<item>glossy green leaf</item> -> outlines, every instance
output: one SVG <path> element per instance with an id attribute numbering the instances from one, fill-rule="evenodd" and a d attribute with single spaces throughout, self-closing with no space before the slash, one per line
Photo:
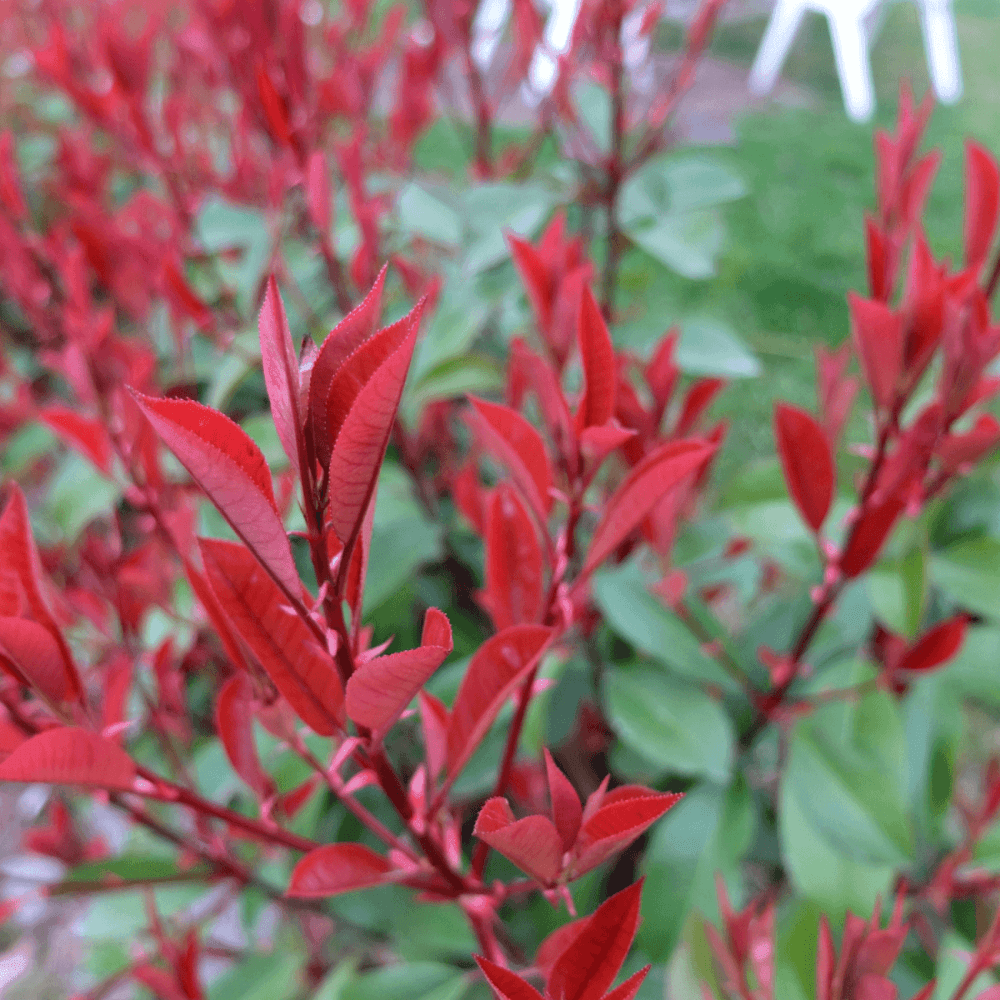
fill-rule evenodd
<path id="1" fill-rule="evenodd" d="M 667 773 L 707 777 L 719 782 L 727 781 L 733 765 L 734 737 L 731 721 L 723 708 L 703 690 L 651 667 L 636 665 L 609 669 L 604 678 L 608 719 L 621 740 L 633 750 Z"/>

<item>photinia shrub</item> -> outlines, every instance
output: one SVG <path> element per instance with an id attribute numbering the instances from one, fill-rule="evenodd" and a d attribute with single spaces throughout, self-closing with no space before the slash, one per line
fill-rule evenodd
<path id="1" fill-rule="evenodd" d="M 1000 765 L 982 718 L 997 710 L 997 490 L 988 474 L 1000 437 L 993 406 L 1000 327 L 992 322 L 1000 175 L 989 151 L 967 144 L 962 263 L 934 258 L 921 219 L 940 156 L 919 151 L 930 110 L 902 90 L 896 131 L 876 134 L 876 209 L 864 222 L 868 288 L 851 294 L 843 347 L 816 350 L 816 407 L 775 401 L 772 458 L 721 475 L 728 421 L 712 416 L 726 379 L 691 362 L 691 342 L 662 315 L 641 351 L 625 334 L 635 319 L 622 271 L 637 256 L 691 280 L 712 274 L 718 206 L 743 194 L 740 180 L 715 161 L 668 156 L 670 117 L 691 84 L 723 3 L 700 4 L 666 86 L 644 90 L 629 46 L 655 35 L 659 7 L 585 0 L 554 88 L 518 130 L 499 113 L 519 90 L 542 29 L 533 4 L 515 1 L 501 62 L 483 66 L 472 5 L 429 2 L 421 8 L 286 2 L 58 3 L 9 6 L 1 28 L 12 86 L 0 94 L 0 280 L 3 506 L 0 522 L 0 783 L 34 819 L 20 837 L 32 879 L 7 884 L 3 920 L 30 928 L 68 897 L 87 899 L 69 996 L 149 995 L 160 1000 L 495 996 L 503 1000 L 995 998 L 1000 948 Z M 755 364 L 735 341 L 731 369 Z"/>

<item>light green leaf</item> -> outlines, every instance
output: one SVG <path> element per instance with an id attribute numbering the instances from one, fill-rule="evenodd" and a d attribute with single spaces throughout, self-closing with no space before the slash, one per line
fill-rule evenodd
<path id="1" fill-rule="evenodd" d="M 453 987 L 456 980 L 462 982 L 463 978 L 452 966 L 430 962 L 415 962 L 389 966 L 357 977 L 342 991 L 341 1000 L 422 1000 L 443 987 Z"/>
<path id="2" fill-rule="evenodd" d="M 432 242 L 447 246 L 457 246 L 462 240 L 462 229 L 461 218 L 456 210 L 415 182 L 411 181 L 401 191 L 397 205 L 401 227 L 406 234 L 420 236 Z"/>
<path id="3" fill-rule="evenodd" d="M 120 499 L 122 491 L 119 485 L 102 474 L 83 456 L 75 452 L 68 452 L 61 461 L 50 485 L 46 508 L 48 518 L 58 526 L 67 542 L 72 542 L 89 522 L 99 516 L 111 516 Z"/>
<path id="4" fill-rule="evenodd" d="M 674 613 L 650 593 L 638 565 L 632 559 L 618 569 L 606 570 L 594 575 L 593 590 L 596 601 L 610 627 L 637 649 L 650 655 L 685 679 L 715 683 L 727 690 L 738 690 L 738 685 L 719 665 L 717 661 L 703 652 L 700 643 Z"/>
<path id="5" fill-rule="evenodd" d="M 984 537 L 960 542 L 931 556 L 931 579 L 949 596 L 965 608 L 994 619 L 1000 619 L 1000 540 Z"/>
<path id="6" fill-rule="evenodd" d="M 898 711 L 885 694 L 867 696 L 853 712 L 841 705 L 832 705 L 795 727 L 785 779 L 785 789 L 793 789 L 798 806 L 838 853 L 863 865 L 902 864 L 912 858 L 913 839 L 906 808 L 907 770 L 905 737 Z"/>
<path id="7" fill-rule="evenodd" d="M 724 232 L 721 222 L 713 211 L 704 210 L 669 214 L 650 220 L 643 220 L 623 227 L 629 238 L 654 258 L 683 277 L 695 280 L 709 278 L 715 274 L 715 261 L 723 246 Z"/>
<path id="8" fill-rule="evenodd" d="M 734 741 L 731 721 L 723 708 L 701 689 L 655 669 L 640 665 L 610 669 L 604 678 L 609 720 L 623 742 L 663 771 L 694 776 L 703 775 L 720 782 L 727 781 L 733 765 Z"/>
<path id="9" fill-rule="evenodd" d="M 676 360 L 683 371 L 692 374 L 713 375 L 733 378 L 758 376 L 761 371 L 759 362 L 725 323 L 706 317 L 691 317 L 681 322 L 681 336 L 677 348 Z"/>
<path id="10" fill-rule="evenodd" d="M 252 955 L 227 972 L 208 989 L 209 1000 L 288 1000 L 297 995 L 301 985 L 301 975 L 302 959 L 298 956 L 277 951 L 270 954 L 258 954 Z"/>
<path id="11" fill-rule="evenodd" d="M 727 876 L 733 872 L 753 835 L 754 820 L 749 790 L 741 777 L 728 789 L 706 782 L 696 786 L 654 826 L 641 866 L 646 877 L 638 942 L 643 951 L 657 962 L 668 958 L 676 945 L 689 914 L 695 911 L 711 920 L 718 917 L 715 880 L 717 871 Z"/>
<path id="12" fill-rule="evenodd" d="M 441 557 L 442 528 L 429 519 L 414 497 L 408 475 L 395 464 L 387 463 L 381 469 L 364 598 L 364 609 L 369 611 L 393 594 L 425 563 Z"/>

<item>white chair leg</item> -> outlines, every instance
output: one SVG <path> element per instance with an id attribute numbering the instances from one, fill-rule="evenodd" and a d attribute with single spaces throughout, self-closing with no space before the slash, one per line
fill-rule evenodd
<path id="1" fill-rule="evenodd" d="M 950 0 L 919 0 L 923 36 L 932 86 L 939 100 L 946 104 L 955 103 L 961 96 L 963 88 L 960 67 L 956 28 L 952 6 Z"/>
<path id="2" fill-rule="evenodd" d="M 484 71 L 491 65 L 511 9 L 511 0 L 481 0 L 472 25 L 471 55 L 480 70 Z"/>
<path id="3" fill-rule="evenodd" d="M 829 17 L 831 36 L 845 108 L 849 117 L 857 122 L 868 121 L 874 109 L 874 90 L 868 53 L 866 33 L 862 17 L 850 18 L 841 17 Z"/>
<path id="4" fill-rule="evenodd" d="M 555 0 L 543 33 L 543 41 L 534 53 L 528 74 L 528 81 L 531 89 L 536 95 L 544 96 L 551 92 L 558 72 L 557 57 L 564 54 L 568 51 L 571 38 L 582 0 Z"/>
<path id="5" fill-rule="evenodd" d="M 770 92 L 777 80 L 782 66 L 793 43 L 806 9 L 801 0 L 778 0 L 751 69 L 749 79 L 749 87 L 754 93 L 762 94 Z"/>

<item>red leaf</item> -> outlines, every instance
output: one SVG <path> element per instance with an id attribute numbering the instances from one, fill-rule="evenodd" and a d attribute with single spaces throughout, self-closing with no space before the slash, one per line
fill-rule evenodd
<path id="1" fill-rule="evenodd" d="M 560 836 L 552 822 L 546 816 L 532 815 L 516 822 L 505 799 L 493 798 L 485 803 L 477 820 L 473 833 L 524 871 L 544 884 L 551 885 L 559 874 L 564 851 Z"/>
<path id="2" fill-rule="evenodd" d="M 323 236 L 328 236 L 332 223 L 333 212 L 329 169 L 323 151 L 317 150 L 310 155 L 306 173 L 306 201 L 310 216 L 315 227 Z"/>
<path id="3" fill-rule="evenodd" d="M 107 476 L 111 476 L 112 449 L 106 428 L 101 421 L 84 417 L 71 410 L 58 406 L 49 406 L 39 413 L 40 419 L 72 447 L 79 451 Z"/>
<path id="4" fill-rule="evenodd" d="M 0 612 L 20 618 L 26 609 L 33 619 L 49 631 L 60 648 L 72 697 L 82 699 L 82 684 L 69 648 L 51 610 L 43 589 L 41 564 L 31 531 L 27 505 L 19 486 L 12 484 L 10 499 L 0 519 L 0 551 L 4 555 L 0 562 Z"/>
<path id="5" fill-rule="evenodd" d="M 701 466 L 714 453 L 714 448 L 697 441 L 680 441 L 666 443 L 648 455 L 632 470 L 606 504 L 604 515 L 594 533 L 581 576 L 585 576 L 595 569 L 641 522 L 663 496 Z"/>
<path id="6" fill-rule="evenodd" d="M 48 730 L 25 741 L 0 765 L 0 781 L 81 785 L 113 790 L 132 791 L 136 772 L 135 764 L 125 751 L 113 742 L 87 730 L 69 727 Z"/>
<path id="7" fill-rule="evenodd" d="M 634 974 L 619 986 L 605 995 L 604 1000 L 633 1000 L 651 968 L 651 965 L 647 965 Z"/>
<path id="8" fill-rule="evenodd" d="M 870 293 L 873 298 L 880 301 L 886 301 L 890 296 L 887 241 L 885 236 L 875 220 L 870 215 L 866 215 L 865 224 L 869 287 Z"/>
<path id="9" fill-rule="evenodd" d="M 584 928 L 556 963 L 549 978 L 547 991 L 553 1000 L 599 1000 L 611 985 L 626 957 L 638 927 L 640 900 L 642 885 L 641 881 L 610 897 L 594 913 Z"/>
<path id="10" fill-rule="evenodd" d="M 260 99 L 265 118 L 273 137 L 278 141 L 286 145 L 291 145 L 292 139 L 287 110 L 283 101 L 276 89 L 263 63 L 258 63 L 256 70 L 256 80 Z"/>
<path id="11" fill-rule="evenodd" d="M 543 608 L 543 557 L 533 521 L 513 489 L 506 483 L 501 483 L 494 492 L 489 509 L 486 536 L 485 578 L 486 586 L 482 599 L 498 631 L 516 624 L 527 624 L 539 621 Z"/>
<path id="12" fill-rule="evenodd" d="M 570 850 L 576 840 L 582 820 L 582 805 L 578 795 L 569 780 L 556 764 L 547 748 L 543 748 L 553 821 L 560 835 L 564 850 Z"/>
<path id="13" fill-rule="evenodd" d="M 334 663 L 327 651 L 319 646 L 308 626 L 288 607 L 284 597 L 247 550 L 235 543 L 200 538 L 201 553 L 209 581 L 222 609 L 295 712 L 320 735 L 331 736 L 339 727 L 343 695 Z"/>
<path id="14" fill-rule="evenodd" d="M 535 625 L 522 625 L 509 628 L 488 639 L 472 658 L 460 686 L 451 712 L 447 737 L 448 755 L 448 773 L 452 778 L 458 774 L 487 732 L 503 704 L 519 684 L 534 667 L 551 634 L 551 629 Z"/>
<path id="15" fill-rule="evenodd" d="M 215 712 L 216 728 L 225 751 L 234 770 L 263 802 L 274 795 L 276 790 L 270 778 L 262 768 L 253 736 L 252 711 L 254 704 L 251 685 L 244 675 L 234 675 L 223 685 L 216 699 Z"/>
<path id="16" fill-rule="evenodd" d="M 496 965 L 478 956 L 474 956 L 477 963 L 498 1000 L 543 1000 L 542 996 L 531 985 L 511 971 Z"/>
<path id="17" fill-rule="evenodd" d="M 446 616 L 436 608 L 429 608 L 425 616 L 421 647 L 377 657 L 361 665 L 349 679 L 346 690 L 346 705 L 348 716 L 357 724 L 371 729 L 375 735 L 381 735 L 391 726 L 417 693 L 449 654 L 453 647 L 451 626 Z"/>
<path id="18" fill-rule="evenodd" d="M 967 266 L 980 269 L 990 249 L 996 228 L 998 211 L 1000 204 L 1000 172 L 991 154 L 982 146 L 972 141 L 966 141 L 965 181 L 966 193 L 964 236 L 965 262 Z"/>
<path id="19" fill-rule="evenodd" d="M 615 790 L 605 797 L 601 806 L 584 824 L 577 838 L 577 860 L 573 867 L 574 876 L 578 876 L 602 863 L 613 854 L 625 848 L 683 797 L 677 793 L 656 793 L 642 787 L 626 786 Z"/>
<path id="20" fill-rule="evenodd" d="M 903 355 L 903 324 L 901 315 L 893 311 L 884 303 L 865 299 L 852 292 L 848 292 L 848 299 L 854 341 L 864 375 L 876 406 L 883 409 L 887 408 L 892 404 L 901 370 Z"/>
<path id="21" fill-rule="evenodd" d="M 598 465 L 613 451 L 618 449 L 623 444 L 636 436 L 635 430 L 622 427 L 616 420 L 612 419 L 605 424 L 600 426 L 587 427 L 579 434 L 580 450 L 585 459 Z"/>
<path id="22" fill-rule="evenodd" d="M 840 560 L 840 567 L 847 578 L 853 578 L 868 568 L 876 559 L 885 541 L 906 505 L 903 501 L 894 496 L 889 496 L 882 504 L 868 506 L 851 531 L 849 540 Z"/>
<path id="23" fill-rule="evenodd" d="M 447 756 L 447 733 L 449 721 L 448 709 L 438 698 L 421 690 L 418 695 L 423 732 L 426 761 L 430 778 L 435 779 L 445 765 Z"/>
<path id="24" fill-rule="evenodd" d="M 69 697 L 70 689 L 65 664 L 60 647 L 49 630 L 31 620 L 13 617 L 0 617 L 0 661 L 6 661 L 21 682 L 35 689 L 50 703 L 58 705 Z"/>
<path id="25" fill-rule="evenodd" d="M 692 383 L 685 395 L 674 432 L 675 436 L 682 437 L 691 431 L 701 415 L 706 411 L 715 397 L 726 385 L 725 380 L 720 378 L 705 378 Z"/>
<path id="26" fill-rule="evenodd" d="M 946 663 L 958 653 L 963 643 L 968 619 L 964 614 L 959 614 L 933 627 L 911 646 L 898 664 L 898 669 L 913 671 L 930 671 Z"/>
<path id="27" fill-rule="evenodd" d="M 815 533 L 819 531 L 829 511 L 835 487 L 835 470 L 828 440 L 821 426 L 809 413 L 783 403 L 775 405 L 774 420 L 775 437 L 789 491 L 803 518 Z"/>
<path id="28" fill-rule="evenodd" d="M 376 487 L 378 474 L 386 449 L 412 356 L 423 304 L 422 300 L 407 317 L 372 337 L 344 362 L 332 381 L 328 401 L 328 424 L 335 439 L 329 465 L 328 490 L 331 497 L 330 521 L 347 554 L 351 552 L 366 509 Z M 360 387 L 354 382 L 363 379 Z"/>
<path id="29" fill-rule="evenodd" d="M 275 279 L 272 275 L 268 281 L 267 288 L 259 317 L 259 331 L 263 372 L 273 418 L 278 435 L 287 456 L 296 472 L 305 464 L 303 419 L 300 410 L 300 389 L 299 366 L 286 314 Z"/>
<path id="30" fill-rule="evenodd" d="M 372 287 L 361 303 L 343 318 L 324 340 L 312 365 L 309 380 L 309 425 L 316 456 L 323 468 L 328 466 L 333 444 L 327 422 L 327 401 L 332 381 L 345 360 L 374 333 L 381 308 L 381 302 L 386 270 L 384 266 Z"/>
<path id="31" fill-rule="evenodd" d="M 535 967 L 547 979 L 558 960 L 589 921 L 589 916 L 568 922 L 561 926 L 547 936 L 537 949 L 535 959 Z"/>
<path id="32" fill-rule="evenodd" d="M 544 442 L 533 426 L 521 415 L 508 407 L 470 397 L 474 415 L 473 419 L 483 447 L 511 473 L 515 483 L 536 513 L 540 522 L 544 524 L 552 502 L 549 492 L 552 484 L 552 475 Z"/>
<path id="33" fill-rule="evenodd" d="M 584 372 L 584 393 L 575 419 L 578 431 L 586 427 L 603 425 L 614 415 L 616 382 L 616 361 L 611 338 L 599 307 L 588 285 L 584 285 L 577 326 L 577 335 Z"/>
<path id="34" fill-rule="evenodd" d="M 286 895 L 297 898 L 323 898 L 361 889 L 379 886 L 393 880 L 395 873 L 393 867 L 389 861 L 363 845 L 354 843 L 336 843 L 322 846 L 308 853 L 295 866 Z"/>
<path id="35" fill-rule="evenodd" d="M 508 232 L 507 241 L 510 247 L 512 259 L 526 289 L 535 314 L 536 321 L 541 331 L 547 332 L 551 323 L 554 291 L 553 284 L 546 267 L 537 250 L 528 243 Z"/>
<path id="36" fill-rule="evenodd" d="M 816 967 L 817 984 L 816 989 L 816 1000 L 832 1000 L 832 983 L 836 962 L 836 953 L 828 919 L 824 913 L 820 917 Z"/>
<path id="37" fill-rule="evenodd" d="M 301 586 L 286 534 L 274 497 L 270 473 L 261 450 L 240 427 L 223 414 L 190 400 L 148 398 L 133 391 L 132 395 L 159 435 L 222 514 L 228 523 L 288 595 L 299 595 Z"/>

